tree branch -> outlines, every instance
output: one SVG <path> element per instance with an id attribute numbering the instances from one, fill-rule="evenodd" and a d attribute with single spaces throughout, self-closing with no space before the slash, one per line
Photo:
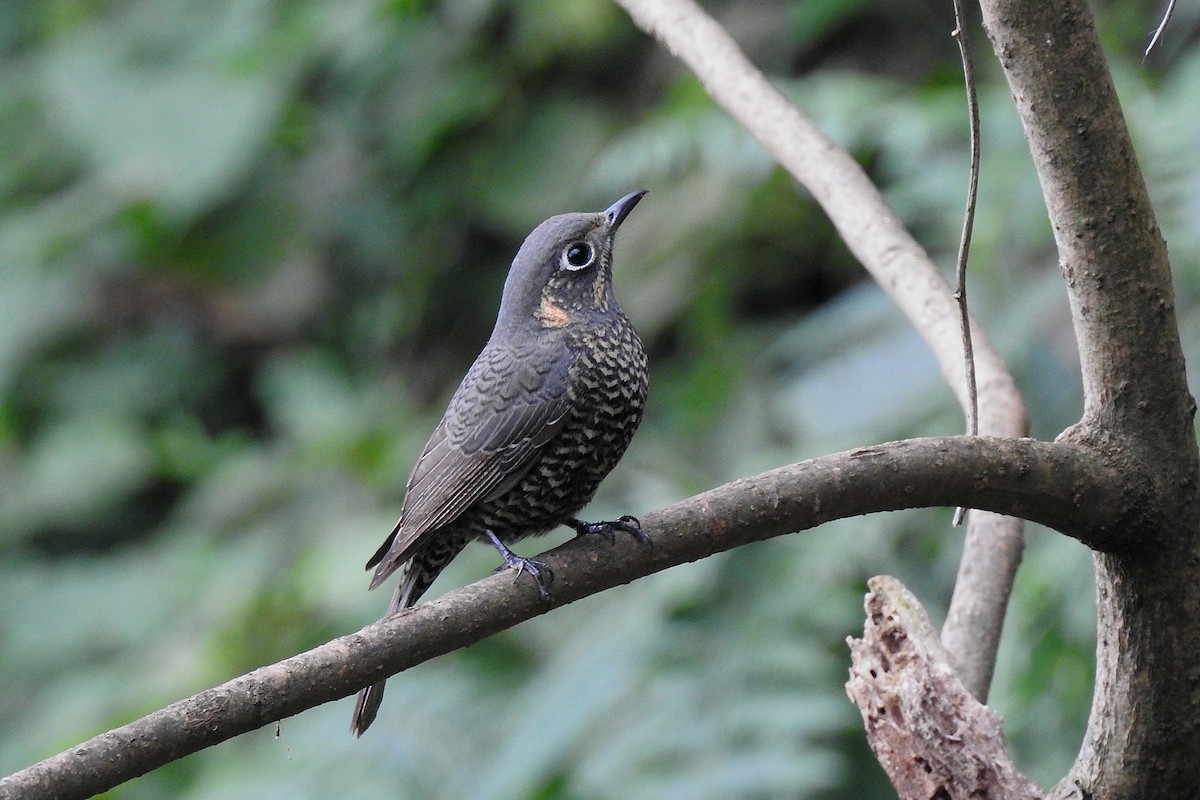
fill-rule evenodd
<path id="1" fill-rule="evenodd" d="M 1133 430 L 1157 460 L 1176 454 L 1193 460 L 1196 448 L 1191 419 L 1193 408 L 1187 389 L 1165 241 L 1160 234 L 1087 1 L 1030 2 L 1026 0 L 983 0 L 984 24 L 1012 91 L 1043 190 L 1066 283 L 1080 355 L 1085 398 L 1084 425 L 1113 434 Z"/>
<path id="2" fill-rule="evenodd" d="M 694 72 L 714 101 L 744 127 L 820 203 L 848 247 L 897 305 L 932 350 L 943 375 L 965 409 L 968 405 L 957 307 L 950 289 L 935 264 L 907 231 L 856 160 L 765 79 L 726 31 L 691 0 L 616 0 L 640 27 L 653 35 Z M 1019 393 L 1005 365 L 988 338 L 976 326 L 973 332 L 978 351 L 980 387 L 1005 401 L 988 420 L 980 418 L 982 433 L 1024 436 L 1026 423 Z"/>
<path id="3" fill-rule="evenodd" d="M 1085 400 L 1082 420 L 1058 438 L 1089 443 L 1109 464 L 1129 464 L 1154 502 L 1147 524 L 1122 532 L 1096 560 L 1098 642 L 1095 692 L 1087 730 L 1077 761 L 1050 796 L 1105 800 L 1192 796 L 1200 779 L 1200 725 L 1193 714 L 1199 684 L 1192 664 L 1200 646 L 1200 589 L 1200 469 L 1193 420 L 1195 405 L 1188 391 L 1167 255 L 1086 0 L 982 0 L 984 24 L 1010 86 L 1039 177 L 1060 256 L 1080 355 Z"/>
<path id="4" fill-rule="evenodd" d="M 615 545 L 577 538 L 541 557 L 554 568 L 553 605 L 562 605 L 667 568 L 789 532 L 809 529 L 833 519 L 912 507 L 965 505 L 1031 518 L 1088 542 L 1128 523 L 1140 500 L 1121 491 L 1131 478 L 1101 464 L 1087 450 L 1071 444 L 985 437 L 945 437 L 905 440 L 821 457 L 729 483 L 641 518 L 655 542 L 652 550 L 620 537 Z M 362 686 L 496 633 L 547 611 L 528 583 L 500 573 L 297 656 L 257 670 L 96 737 L 0 781 L 0 800 L 88 797 L 186 755 L 312 707 L 353 694 Z"/>
<path id="5" fill-rule="evenodd" d="M 975 508 L 970 511 L 966 536 L 952 595 L 941 634 L 942 644 L 950 654 L 958 677 L 978 701 L 986 702 L 994 671 L 1008 601 L 1024 549 L 1023 520 Z"/>
<path id="6" fill-rule="evenodd" d="M 956 282 L 953 297 L 958 305 L 965 367 L 967 433 L 973 435 L 979 433 L 977 391 L 969 311 L 966 287 L 968 261 L 977 203 L 981 148 L 979 110 L 966 16 L 962 0 L 953 0 L 955 27 L 952 35 L 957 43 L 962 64 L 968 113 L 970 154 L 967 197 L 955 269 Z M 960 522 L 957 510 L 955 525 Z"/>
<path id="7" fill-rule="evenodd" d="M 831 139 L 766 80 L 724 30 L 691 0 L 617 0 L 640 27 L 653 35 L 696 74 L 711 97 L 739 123 L 820 203 L 848 246 L 931 348 L 942 375 L 969 416 L 971 403 L 963 362 L 960 319 L 953 293 L 922 247 L 912 238 L 852 156 Z M 986 699 L 1009 595 L 1023 549 L 1022 521 L 975 513 L 970 516 L 961 564 L 944 635 L 961 675 L 980 700 Z M 1005 364 L 983 331 L 971 324 L 979 393 L 979 431 L 984 434 L 1017 437 L 1028 434 L 1028 421 L 1021 396 Z"/>
<path id="8" fill-rule="evenodd" d="M 993 710 L 975 700 L 956 677 L 926 613 L 912 594 L 895 578 L 880 576 L 870 579 L 866 603 L 867 620 L 862 639 L 848 639 L 854 665 L 845 689 L 863 716 L 869 744 L 903 800 L 1041 800 L 1043 792 L 1016 770 L 1008 753 L 999 717 Z"/>
<path id="9" fill-rule="evenodd" d="M 952 655 L 958 677 L 979 703 L 986 702 L 993 674 L 1009 597 L 1024 550 L 1023 524 L 1020 520 L 977 510 L 971 516 L 952 596 L 941 634 L 941 643 Z M 967 18 L 962 0 L 954 0 L 955 38 L 960 52 L 968 111 L 970 160 L 967 198 L 955 272 L 956 278 L 954 297 L 958 306 L 964 356 L 968 434 L 979 434 L 979 414 L 975 359 L 966 287 L 967 265 L 976 209 L 981 152 L 979 111 Z M 1023 412 L 1009 421 L 1022 426 L 1019 435 L 1025 433 Z M 954 524 L 959 524 L 966 508 L 956 509 Z M 1015 388 L 1000 391 L 1001 396 Z M 992 432 L 1004 431 L 1002 425 Z"/>

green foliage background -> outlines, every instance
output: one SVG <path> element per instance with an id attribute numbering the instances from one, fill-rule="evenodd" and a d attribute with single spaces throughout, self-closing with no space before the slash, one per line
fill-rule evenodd
<path id="1" fill-rule="evenodd" d="M 644 428 L 589 514 L 641 513 L 733 478 L 836 449 L 911 435 L 958 433 L 963 423 L 922 344 L 864 276 L 817 208 L 617 7 L 597 0 L 293 0 L 54 0 L 0 5 L 0 769 L 4 774 L 181 697 L 359 627 L 381 614 L 386 596 L 366 593 L 362 565 L 395 520 L 407 471 L 457 381 L 489 333 L 507 265 L 526 231 L 551 213 L 602 208 L 632 188 L 651 190 L 621 232 L 617 293 L 652 351 L 652 395 Z M 961 536 L 940 509 L 851 520 L 695 563 L 580 603 L 393 680 L 381 719 L 361 742 L 346 735 L 350 701 L 327 706 L 173 764 L 111 792 L 110 798 L 858 798 L 891 796 L 842 689 L 867 576 L 896 573 L 939 615 L 952 587 Z M 862 160 L 938 263 L 951 264 L 966 183 L 965 120 L 949 4 L 810 0 L 710 4 L 760 66 Z M 1081 408 L 1070 326 L 1048 227 L 1006 88 L 979 40 L 985 165 L 971 276 L 974 307 L 1018 373 L 1038 437 L 1054 437 Z M 1079 745 L 1090 695 L 1093 636 L 1090 558 L 1077 544 L 1034 528 L 1012 608 L 994 693 L 1021 766 L 1041 781 L 1057 779 Z M 1102 28 L 1172 251 L 1188 355 L 1196 354 L 1200 240 L 1198 11 L 1181 6 L 1159 54 L 1138 62 L 1156 11 L 1126 0 L 1102 5 Z M 442 591 L 488 574 L 495 554 L 471 547 L 434 588 Z"/>

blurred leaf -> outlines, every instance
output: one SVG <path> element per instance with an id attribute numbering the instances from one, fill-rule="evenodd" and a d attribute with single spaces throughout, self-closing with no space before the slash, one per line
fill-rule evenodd
<path id="1" fill-rule="evenodd" d="M 187 219 L 202 210 L 207 204 L 229 192 L 249 167 L 277 117 L 286 83 L 268 71 L 245 74 L 216 70 L 210 66 L 162 63 L 140 64 L 127 39 L 116 31 L 88 28 L 62 42 L 45 60 L 46 96 L 53 113 L 113 191 L 131 203 L 152 199 L 172 219 Z"/>
<path id="2" fill-rule="evenodd" d="M 368 593 L 363 565 L 399 515 L 405 478 L 458 379 L 489 335 L 507 265 L 528 230 L 551 213 L 601 208 L 636 187 L 651 191 L 623 229 L 614 267 L 617 295 L 651 349 L 651 394 L 643 429 L 586 514 L 640 513 L 733 478 L 836 449 L 914 434 L 960 432 L 963 419 L 921 344 L 863 274 L 822 213 L 684 70 L 611 5 L 581 0 L 411 2 L 407 0 L 216 0 L 114 0 L 5 5 L 0 19 L 0 509 L 0 761 L 11 770 L 180 697 L 378 617 L 389 589 Z M 892 797 L 843 692 L 846 636 L 860 632 L 865 579 L 886 571 L 910 584 L 937 618 L 953 584 L 960 538 L 940 509 L 846 520 L 688 565 L 571 606 L 393 680 L 377 726 L 360 741 L 344 735 L 350 701 L 325 706 L 194 756 L 108 793 L 112 798 L 411 797 Z M 956 54 L 941 10 L 842 0 L 826 4 L 724 3 L 712 7 L 769 77 L 862 162 L 905 222 L 949 273 L 965 196 L 965 126 Z M 972 308 L 1017 372 L 1038 437 L 1051 438 L 1080 414 L 1079 370 L 1051 234 L 1007 87 L 981 57 L 984 169 L 971 268 Z M 1083 734 L 1094 646 L 1089 556 L 1073 542 L 1035 532 L 1015 593 L 994 694 L 1020 764 L 1045 783 L 1060 775 Z M 1200 338 L 1195 119 L 1200 60 L 1187 50 L 1188 13 L 1156 62 L 1137 62 L 1154 11 L 1127 2 L 1102 9 L 1101 25 L 1177 267 L 1177 306 L 1190 356 Z M 489 548 L 469 547 L 441 577 L 432 595 L 486 575 L 496 564 Z M 569 533 L 524 544 L 530 554 Z"/>

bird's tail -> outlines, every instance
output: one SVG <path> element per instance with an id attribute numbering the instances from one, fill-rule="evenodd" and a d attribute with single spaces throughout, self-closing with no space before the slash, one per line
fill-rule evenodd
<path id="1" fill-rule="evenodd" d="M 445 537 L 434 547 L 427 546 L 420 551 L 405 565 L 403 573 L 390 601 L 385 619 L 415 604 L 449 562 L 463 549 L 467 540 L 458 541 L 456 537 Z M 356 737 L 361 736 L 373 722 L 382 702 L 386 681 L 380 681 L 358 692 L 349 730 Z"/>

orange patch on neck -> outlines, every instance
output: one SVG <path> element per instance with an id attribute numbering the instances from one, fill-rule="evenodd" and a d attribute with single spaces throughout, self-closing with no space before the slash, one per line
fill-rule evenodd
<path id="1" fill-rule="evenodd" d="M 557 305 L 548 297 L 543 295 L 540 305 L 535 315 L 545 328 L 561 328 L 567 326 L 571 321 L 569 314 L 561 307 Z"/>

